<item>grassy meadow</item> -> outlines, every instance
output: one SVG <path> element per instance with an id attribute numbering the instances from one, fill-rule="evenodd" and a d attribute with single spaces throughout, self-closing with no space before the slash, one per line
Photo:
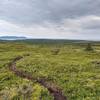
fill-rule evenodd
<path id="1" fill-rule="evenodd" d="M 12 72 L 9 70 L 8 65 L 12 60 L 18 56 L 22 56 L 26 54 L 29 54 L 29 56 L 26 56 L 22 59 L 16 63 L 18 69 L 26 72 L 31 73 L 32 76 L 36 78 L 44 77 L 48 79 L 48 81 L 52 82 L 56 85 L 60 87 L 62 89 L 63 93 L 68 99 L 69 100 L 100 100 L 100 44 L 98 43 L 93 43 L 93 51 L 86 51 L 85 49 L 87 44 L 85 43 L 53 43 L 46 43 L 48 44 L 43 43 L 39 43 L 35 44 L 36 43 L 16 42 L 1 42 L 0 45 L 0 100 L 54 100 L 53 96 L 50 94 L 48 90 L 39 84 L 35 81 L 30 81 L 26 79 L 21 78 L 17 76 Z"/>

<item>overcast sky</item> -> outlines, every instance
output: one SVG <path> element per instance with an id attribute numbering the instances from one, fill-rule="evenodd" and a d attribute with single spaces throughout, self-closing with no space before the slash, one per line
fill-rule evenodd
<path id="1" fill-rule="evenodd" d="M 34 38 L 47 38 L 74 39 L 89 39 L 100 40 L 100 0 L 0 0 L 0 36 L 8 36 L 6 35 L 13 36 L 24 36 Z"/>

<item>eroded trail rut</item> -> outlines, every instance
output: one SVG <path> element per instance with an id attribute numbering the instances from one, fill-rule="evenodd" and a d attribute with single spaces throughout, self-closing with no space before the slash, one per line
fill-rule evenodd
<path id="1" fill-rule="evenodd" d="M 22 56 L 18 56 L 20 57 L 15 57 L 17 58 L 13 59 L 13 61 L 9 63 L 9 69 L 13 72 L 18 76 L 24 78 L 25 78 L 32 81 L 34 80 L 40 84 L 41 85 L 48 89 L 48 90 L 50 93 L 54 98 L 54 100 L 67 100 L 67 98 L 63 95 L 62 90 L 57 87 L 57 86 L 52 83 L 48 82 L 45 78 L 35 79 L 37 78 L 32 77 L 32 75 L 28 73 L 21 70 L 17 69 L 16 64 L 16 62 L 24 58 Z"/>

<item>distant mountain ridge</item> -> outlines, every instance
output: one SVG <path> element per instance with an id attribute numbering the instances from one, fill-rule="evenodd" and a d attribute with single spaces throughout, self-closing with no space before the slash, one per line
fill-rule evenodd
<path id="1" fill-rule="evenodd" d="M 26 37 L 22 37 L 14 36 L 2 36 L 1 35 L 0 40 L 23 40 L 28 39 Z"/>
<path id="2" fill-rule="evenodd" d="M 0 42 L 7 42 L 5 41 L 10 42 L 18 42 L 25 43 L 34 44 L 32 43 L 39 44 L 53 44 L 57 43 L 60 44 L 73 43 L 95 43 L 93 42 L 99 43 L 100 41 L 84 40 L 80 40 L 70 39 L 40 39 L 36 38 L 38 39 L 33 38 L 29 38 L 22 36 L 0 36 Z"/>

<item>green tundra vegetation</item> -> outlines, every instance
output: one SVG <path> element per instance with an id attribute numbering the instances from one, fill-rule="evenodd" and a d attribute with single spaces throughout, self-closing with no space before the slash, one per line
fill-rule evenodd
<path id="1" fill-rule="evenodd" d="M 49 92 L 49 91 L 34 80 L 32 81 L 22 78 L 16 75 L 11 71 L 9 69 L 8 64 L 15 58 L 19 56 L 24 56 L 24 58 L 16 62 L 17 69 L 22 70 L 26 72 L 31 74 L 34 78 L 38 78 L 45 77 L 49 81 L 53 83 L 61 88 L 63 93 L 67 98 L 69 100 L 100 100 L 100 44 L 95 42 L 92 46 L 93 50 L 86 50 L 88 44 L 84 43 L 52 43 L 48 43 L 46 44 L 41 42 L 37 44 L 33 43 L 19 42 L 0 42 L 0 100 L 54 100 L 54 98 Z M 30 56 L 25 56 L 24 55 L 28 54 Z"/>

